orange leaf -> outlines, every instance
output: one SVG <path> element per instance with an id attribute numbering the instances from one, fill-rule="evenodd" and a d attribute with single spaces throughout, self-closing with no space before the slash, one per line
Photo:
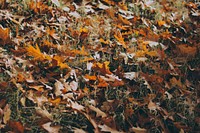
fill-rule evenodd
<path id="1" fill-rule="evenodd" d="M 157 52 L 155 51 L 150 51 L 146 53 L 148 55 L 152 57 L 158 56 Z"/>
<path id="2" fill-rule="evenodd" d="M 17 75 L 17 82 L 21 82 L 25 81 L 25 78 L 23 74 L 19 73 Z"/>
<path id="3" fill-rule="evenodd" d="M 10 37 L 10 32 L 9 28 L 4 28 L 0 27 L 0 43 L 4 45 L 9 41 Z"/>
<path id="4" fill-rule="evenodd" d="M 114 36 L 120 44 L 121 45 L 125 48 L 127 48 L 126 43 L 125 45 L 124 38 L 122 36 L 121 32 L 119 31 L 117 31 L 114 35 Z"/>
<path id="5" fill-rule="evenodd" d="M 84 77 L 89 80 L 96 80 L 98 78 L 94 75 L 95 76 L 89 76 L 91 75 L 86 74 Z"/>
<path id="6" fill-rule="evenodd" d="M 102 74 L 112 74 L 112 72 L 110 72 L 109 67 L 110 66 L 108 66 L 110 62 L 106 61 L 105 62 L 101 64 L 102 63 L 97 63 L 93 64 L 93 69 L 99 70 Z"/>
<path id="7" fill-rule="evenodd" d="M 128 10 L 127 6 L 123 3 L 125 2 L 119 2 L 118 5 L 120 8 L 126 11 Z"/>
<path id="8" fill-rule="evenodd" d="M 125 18 L 118 14 L 118 19 L 123 23 L 127 25 L 130 25 L 131 24 L 128 19 Z"/>
<path id="9" fill-rule="evenodd" d="M 104 44 L 109 44 L 110 43 L 109 40 L 106 40 L 106 41 L 102 38 L 100 38 L 99 41 Z"/>
<path id="10" fill-rule="evenodd" d="M 165 21 L 160 20 L 158 21 L 157 22 L 158 26 L 160 27 L 166 24 Z"/>
<path id="11" fill-rule="evenodd" d="M 61 56 L 55 55 L 53 58 L 52 63 L 53 67 L 55 65 L 56 66 L 58 66 L 62 69 L 68 68 L 66 69 L 70 68 L 65 62 L 64 64 L 65 59 Z M 55 63 L 55 64 L 54 65 L 54 63 Z"/>
<path id="12" fill-rule="evenodd" d="M 82 50 L 76 50 L 76 49 L 71 51 L 72 53 L 86 56 L 89 54 L 85 51 L 85 47 L 83 45 L 81 49 Z"/>
<path id="13" fill-rule="evenodd" d="M 161 33 L 161 37 L 165 39 L 167 39 L 171 37 L 172 36 L 171 33 L 170 34 L 168 30 L 164 31 L 166 32 Z"/>
<path id="14" fill-rule="evenodd" d="M 61 98 L 59 96 L 58 98 L 52 99 L 50 97 L 49 102 L 50 102 L 54 105 L 56 105 L 60 104 L 61 100 Z"/>
<path id="15" fill-rule="evenodd" d="M 56 35 L 55 30 L 56 29 L 52 29 L 48 28 L 46 31 L 46 33 L 55 39 L 59 40 L 58 39 L 60 38 Z"/>
<path id="16" fill-rule="evenodd" d="M 32 47 L 34 46 L 29 45 L 26 49 L 28 53 L 26 53 L 30 56 L 32 56 L 37 60 L 44 61 L 45 59 L 50 60 L 51 60 L 51 57 L 48 55 L 43 54 L 40 50 L 37 44 L 36 43 L 36 48 Z"/>
<path id="17" fill-rule="evenodd" d="M 102 1 L 110 5 L 115 5 L 115 2 L 111 0 L 104 0 Z"/>
<path id="18" fill-rule="evenodd" d="M 105 80 L 100 77 L 98 77 L 99 82 L 97 86 L 98 87 L 108 87 L 109 85 Z"/>

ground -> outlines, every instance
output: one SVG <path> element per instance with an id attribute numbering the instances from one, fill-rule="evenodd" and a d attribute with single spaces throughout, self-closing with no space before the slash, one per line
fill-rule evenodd
<path id="1" fill-rule="evenodd" d="M 199 68 L 200 60 L 200 44 L 199 40 L 200 30 L 199 28 L 200 4 L 196 1 L 177 0 L 179 1 L 167 0 L 156 1 L 152 0 L 76 0 L 72 1 L 52 0 L 0 0 L 0 128 L 1 132 L 28 133 L 42 132 L 57 133 L 73 132 L 78 133 L 87 132 L 91 133 L 106 132 L 117 133 L 130 132 L 141 133 L 150 132 L 154 133 L 168 132 L 179 133 L 190 132 L 188 133 L 200 132 L 200 80 L 200 72 Z"/>

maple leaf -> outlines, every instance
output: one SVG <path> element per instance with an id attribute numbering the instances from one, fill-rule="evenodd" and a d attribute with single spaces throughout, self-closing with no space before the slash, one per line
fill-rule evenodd
<path id="1" fill-rule="evenodd" d="M 36 43 L 36 48 L 35 48 L 31 45 L 30 45 L 27 47 L 26 48 L 27 52 L 29 56 L 32 56 L 36 59 L 34 60 L 38 60 L 43 61 L 47 59 L 47 60 L 51 60 L 51 57 L 48 55 L 43 54 L 40 50 L 38 45 Z"/>

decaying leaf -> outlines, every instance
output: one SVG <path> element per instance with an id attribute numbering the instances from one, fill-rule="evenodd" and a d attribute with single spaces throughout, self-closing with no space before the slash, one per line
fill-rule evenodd
<path id="1" fill-rule="evenodd" d="M 4 45 L 9 41 L 10 37 L 10 29 L 8 28 L 3 28 L 0 24 L 0 44 L 3 44 Z"/>
<path id="2" fill-rule="evenodd" d="M 35 48 L 31 45 L 30 45 L 26 48 L 27 52 L 28 55 L 31 56 L 32 56 L 37 60 L 43 61 L 47 59 L 47 60 L 51 60 L 51 57 L 42 53 L 40 50 L 39 46 L 36 44 L 36 48 Z"/>
<path id="3" fill-rule="evenodd" d="M 108 125 L 103 124 L 105 125 L 98 125 L 98 126 L 101 130 L 103 132 L 118 133 L 125 133 L 123 132 L 118 131 L 115 129 L 111 129 L 113 128 L 106 126 Z"/>
<path id="4" fill-rule="evenodd" d="M 146 129 L 138 127 L 133 127 L 129 130 L 136 133 L 146 133 L 148 131 Z"/>
<path id="5" fill-rule="evenodd" d="M 56 125 L 57 126 L 52 125 L 52 122 L 49 122 L 44 124 L 43 123 L 42 128 L 43 128 L 47 131 L 49 132 L 47 133 L 59 133 L 59 131 L 61 127 L 62 126 Z"/>
<path id="6" fill-rule="evenodd" d="M 25 129 L 25 128 L 22 124 L 21 122 L 17 121 L 10 121 L 9 120 L 8 125 L 10 128 L 12 132 L 17 133 L 24 133 Z"/>
<path id="7" fill-rule="evenodd" d="M 46 108 L 42 109 L 41 107 L 35 107 L 36 113 L 42 117 L 43 118 L 48 118 L 50 120 L 54 119 L 53 118 L 52 114 L 49 113 L 48 110 L 44 109 Z"/>
<path id="8" fill-rule="evenodd" d="M 101 116 L 103 118 L 108 116 L 98 108 L 95 107 L 91 105 L 87 106 L 92 110 L 96 112 L 97 113 L 97 117 Z"/>
<path id="9" fill-rule="evenodd" d="M 7 124 L 10 119 L 11 114 L 11 110 L 9 105 L 8 104 L 4 107 L 3 112 L 3 123 Z"/>

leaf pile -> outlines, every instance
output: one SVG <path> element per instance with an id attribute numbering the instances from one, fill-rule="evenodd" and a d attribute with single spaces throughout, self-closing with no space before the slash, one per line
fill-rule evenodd
<path id="1" fill-rule="evenodd" d="M 0 128 L 2 132 L 12 131 L 21 133 L 26 132 L 47 132 L 51 133 L 66 132 L 134 132 L 138 133 L 149 132 L 196 132 L 200 131 L 200 105 L 199 101 L 200 91 L 200 86 L 199 82 L 200 76 L 199 65 L 200 61 L 199 44 L 200 31 L 199 28 L 200 4 L 194 1 L 188 2 L 183 0 L 175 1 L 170 0 L 166 1 L 160 1 L 146 0 L 142 1 L 118 0 L 95 0 L 91 1 L 83 0 L 66 1 L 56 0 L 39 0 L 35 1 L 29 0 L 24 0 L 6 1 L 2 0 L 0 10 L 0 107 Z"/>

